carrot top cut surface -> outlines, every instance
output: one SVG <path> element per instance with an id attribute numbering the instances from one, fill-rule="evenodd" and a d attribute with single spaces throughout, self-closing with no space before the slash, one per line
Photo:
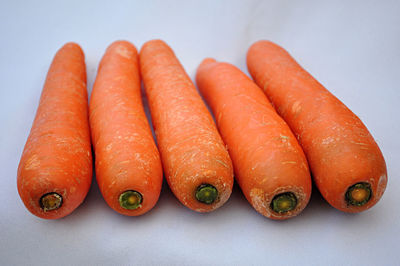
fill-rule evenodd
<path id="1" fill-rule="evenodd" d="M 125 209 L 132 210 L 136 209 L 141 206 L 142 200 L 143 202 L 143 197 L 140 192 L 130 190 L 128 191 L 126 191 L 120 194 L 119 200 L 121 207 Z"/>

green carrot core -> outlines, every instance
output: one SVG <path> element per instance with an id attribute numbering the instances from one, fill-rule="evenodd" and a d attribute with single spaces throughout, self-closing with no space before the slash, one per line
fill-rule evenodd
<path id="1" fill-rule="evenodd" d="M 350 205 L 357 206 L 362 206 L 364 205 L 371 199 L 372 193 L 371 185 L 369 183 L 365 182 L 360 182 L 348 188 L 348 189 L 345 195 L 346 202 Z"/>
<path id="2" fill-rule="evenodd" d="M 218 190 L 213 186 L 209 184 L 203 184 L 199 186 L 196 191 L 195 196 L 198 201 L 205 204 L 211 204 L 217 199 L 218 195 Z"/>
<path id="3" fill-rule="evenodd" d="M 62 196 L 57 193 L 53 192 L 49 192 L 51 193 L 47 193 L 42 196 L 39 201 L 40 206 L 44 212 L 45 212 L 57 209 L 61 207 L 62 203 Z"/>
<path id="4" fill-rule="evenodd" d="M 272 201 L 270 207 L 273 211 L 280 214 L 285 213 L 294 209 L 297 205 L 297 199 L 293 192 L 286 192 L 282 193 L 275 196 Z"/>
<path id="5" fill-rule="evenodd" d="M 120 206 L 125 209 L 132 210 L 136 209 L 140 207 L 143 199 L 142 195 L 138 192 L 137 191 L 129 190 L 130 191 L 126 191 L 120 194 L 119 199 Z"/>

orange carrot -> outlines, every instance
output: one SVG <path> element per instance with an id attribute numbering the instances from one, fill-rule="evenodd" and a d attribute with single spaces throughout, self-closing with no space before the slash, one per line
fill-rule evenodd
<path id="1" fill-rule="evenodd" d="M 117 41 L 109 46 L 100 63 L 90 102 L 90 123 L 95 154 L 96 177 L 101 192 L 108 205 L 116 211 L 124 215 L 135 216 L 143 214 L 153 208 L 159 198 L 162 182 L 162 169 L 160 157 L 152 136 L 151 130 L 144 111 L 141 99 L 141 89 L 137 50 L 132 44 L 126 41 Z"/>
<path id="2" fill-rule="evenodd" d="M 311 192 L 311 179 L 306 159 L 302 150 L 287 124 L 280 118 L 257 85 L 238 69 L 232 65 L 225 63 L 218 63 L 213 59 L 205 59 L 198 68 L 196 79 L 199 89 L 214 113 L 218 127 L 224 141 L 228 146 L 229 153 L 232 159 L 236 179 L 247 199 L 258 212 L 267 217 L 280 220 L 289 218 L 297 215 L 304 209 L 309 200 Z"/>
<path id="3" fill-rule="evenodd" d="M 74 43 L 67 43 L 56 54 L 50 67 L 42 93 L 38 109 L 19 164 L 17 184 L 20 197 L 29 211 L 39 217 L 47 219 L 56 219 L 68 215 L 82 203 L 89 189 L 92 178 L 92 159 L 87 107 L 86 75 L 84 55 L 80 47 Z"/>
<path id="4" fill-rule="evenodd" d="M 345 212 L 360 212 L 373 206 L 381 197 L 386 187 L 387 179 L 387 174 L 385 162 L 381 152 L 373 138 L 359 118 L 300 66 L 284 49 L 269 41 L 259 41 L 251 46 L 247 55 L 247 62 L 249 71 L 258 85 L 262 88 L 279 113 L 295 133 L 306 154 L 315 182 L 324 198 L 334 207 Z"/>
<path id="5" fill-rule="evenodd" d="M 187 207 L 198 212 L 206 212 L 214 210 L 224 204 L 228 199 L 231 193 L 233 182 L 233 172 L 229 155 L 210 114 L 193 84 L 169 46 L 160 40 L 155 40 L 145 43 L 140 53 L 140 65 L 150 109 L 166 177 L 169 185 L 176 197 Z"/>

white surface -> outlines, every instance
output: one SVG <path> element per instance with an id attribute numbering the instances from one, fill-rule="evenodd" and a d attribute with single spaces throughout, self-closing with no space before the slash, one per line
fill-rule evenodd
<path id="1" fill-rule="evenodd" d="M 400 171 L 399 85 L 400 67 L 400 1 L 390 1 L 333 1 L 217 1 L 127 1 L 116 4 L 111 1 L 0 1 L 0 100 L 0 170 L 0 265 L 69 265 L 112 265 L 241 265 L 399 265 L 398 239 L 400 239 L 399 177 Z M 56 51 L 67 41 L 77 41 L 85 51 L 90 91 L 98 63 L 107 46 L 116 39 L 127 39 L 140 48 L 144 41 L 159 37 L 170 44 L 192 78 L 199 63 L 205 56 L 231 62 L 247 72 L 244 58 L 248 47 L 256 40 L 269 39 L 283 45 L 309 71 L 358 115 L 368 127 L 383 151 L 388 167 L 389 185 L 381 201 L 371 210 L 356 215 L 344 214 L 330 207 L 315 190 L 309 205 L 299 217 L 283 222 L 275 222 L 263 217 L 253 210 L 236 186 L 229 202 L 214 213 L 203 215 L 191 211 L 179 204 L 165 184 L 158 204 L 151 212 L 141 217 L 124 217 L 111 210 L 103 200 L 94 181 L 86 200 L 75 212 L 66 218 L 54 221 L 41 220 L 27 212 L 18 196 L 16 186 L 16 169 L 33 120 L 47 70 Z"/>

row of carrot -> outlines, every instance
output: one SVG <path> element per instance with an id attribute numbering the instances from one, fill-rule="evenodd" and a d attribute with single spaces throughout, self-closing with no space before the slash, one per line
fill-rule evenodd
<path id="1" fill-rule="evenodd" d="M 41 218 L 56 219 L 68 215 L 82 203 L 90 187 L 92 176 L 92 144 L 94 149 L 96 178 L 102 195 L 110 207 L 122 214 L 132 216 L 142 215 L 154 207 L 159 197 L 164 173 L 170 188 L 182 204 L 197 212 L 209 212 L 223 205 L 229 198 L 235 177 L 248 201 L 260 214 L 273 219 L 286 219 L 297 215 L 305 208 L 310 198 L 312 184 L 310 172 L 322 195 L 333 207 L 346 212 L 359 212 L 370 208 L 381 198 L 387 183 L 386 165 L 381 152 L 368 130 L 350 110 L 301 67 L 284 49 L 269 41 L 259 41 L 251 46 L 247 55 L 247 65 L 254 82 L 233 65 L 208 58 L 201 63 L 197 71 L 196 82 L 201 93 L 213 112 L 216 124 L 192 82 L 169 46 L 159 39 L 145 43 L 139 55 L 133 45 L 126 41 L 118 41 L 109 46 L 100 63 L 88 107 L 84 55 L 78 44 L 68 43 L 57 52 L 48 73 L 34 122 L 22 155 L 18 170 L 18 191 L 27 209 Z M 141 78 L 144 83 L 158 146 L 156 146 L 141 102 Z"/>

